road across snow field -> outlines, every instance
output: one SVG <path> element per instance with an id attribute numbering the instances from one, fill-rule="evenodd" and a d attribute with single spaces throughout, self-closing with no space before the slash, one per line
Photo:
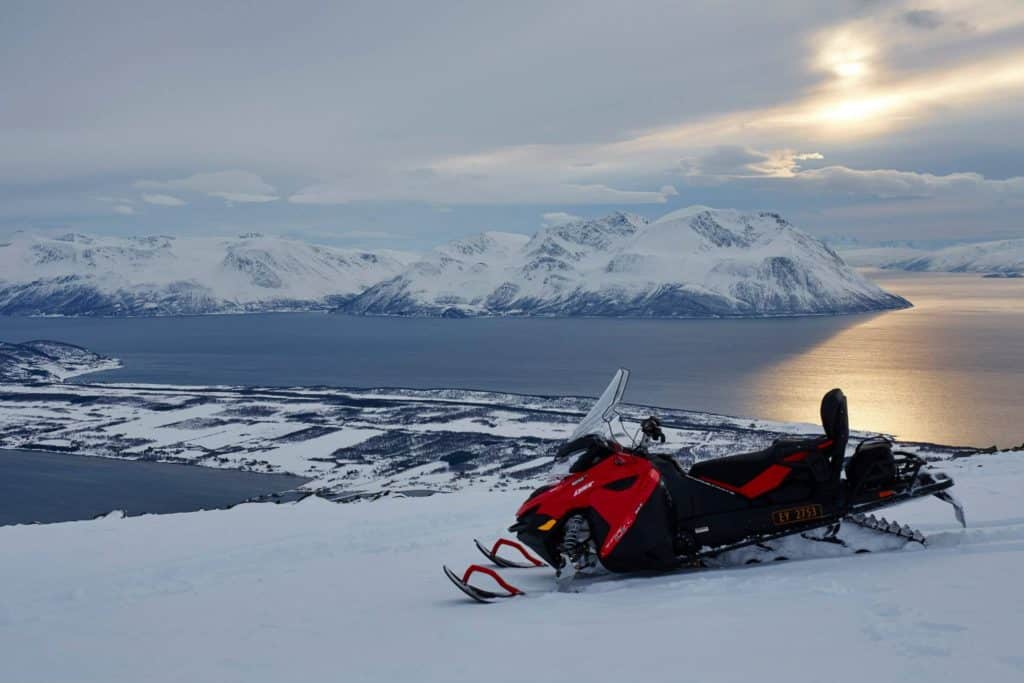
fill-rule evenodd
<path id="1" fill-rule="evenodd" d="M 723 568 L 648 578 L 608 577 L 571 594 L 545 593 L 552 581 L 548 570 L 510 570 L 505 574 L 528 592 L 528 596 L 492 605 L 469 603 L 441 574 L 442 562 L 459 568 L 482 559 L 472 547 L 472 537 L 491 538 L 509 523 L 522 493 L 469 489 L 425 498 L 392 498 L 343 506 L 315 498 L 288 505 L 246 505 L 224 511 L 1 528 L 0 658 L 4 680 L 19 683 L 209 681 L 590 681 L 1010 681 L 1024 678 L 1024 657 L 1019 642 L 1024 600 L 1019 577 L 1024 565 L 1024 453 L 966 457 L 938 464 L 958 481 L 954 490 L 967 507 L 969 528 L 961 533 L 948 505 L 930 499 L 886 512 L 930 535 L 929 545 L 859 555 L 825 544 L 791 539 L 780 551 L 792 560 L 745 567 L 740 556 Z M 853 529 L 852 545 L 880 543 L 866 531 Z"/>

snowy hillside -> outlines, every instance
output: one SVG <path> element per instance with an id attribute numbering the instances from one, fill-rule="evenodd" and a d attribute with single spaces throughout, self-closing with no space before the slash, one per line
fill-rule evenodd
<path id="1" fill-rule="evenodd" d="M 965 272 L 992 273 L 1024 273 L 1024 238 L 954 246 L 909 258 L 895 259 L 882 267 L 911 271 Z"/>
<path id="2" fill-rule="evenodd" d="M 471 542 L 504 534 L 525 494 L 553 475 L 551 449 L 564 440 L 593 401 L 458 390 L 368 390 L 45 384 L 0 380 L 0 446 L 303 474 L 314 479 L 302 487 L 320 494 L 281 504 L 244 504 L 228 510 L 122 518 L 119 513 L 84 522 L 0 527 L 2 603 L 0 637 L 5 679 L 21 683 L 104 682 L 339 680 L 448 682 L 604 680 L 795 681 L 1010 681 L 1024 673 L 1016 631 L 1024 601 L 1017 578 L 1024 555 L 1024 453 L 900 443 L 955 479 L 954 492 L 967 507 L 968 530 L 962 532 L 948 505 L 928 498 L 912 502 L 886 514 L 927 534 L 927 547 L 844 523 L 839 536 L 849 547 L 794 536 L 722 554 L 706 568 L 652 576 L 600 575 L 577 580 L 572 592 L 555 593 L 550 569 L 502 570 L 527 595 L 486 607 L 470 603 L 440 573 L 442 563 L 460 568 L 483 560 Z M 682 464 L 761 447 L 784 433 L 820 433 L 820 427 L 662 409 L 668 449 Z M 653 408 L 622 406 L 628 432 Z M 34 351 L 71 357 L 71 352 L 42 342 Z M 329 500 L 364 500 L 343 506 Z"/>
<path id="3" fill-rule="evenodd" d="M 49 383 L 63 380 L 73 376 L 120 367 L 120 362 L 100 355 L 78 346 L 54 341 L 38 340 L 17 344 L 0 341 L 0 383 Z"/>
<path id="4" fill-rule="evenodd" d="M 253 311 L 323 309 L 401 271 L 404 262 L 391 254 L 344 250 L 253 234 L 232 238 L 191 238 L 177 237 L 114 238 L 71 234 L 51 239 L 18 232 L 10 242 L 0 243 L 0 314 L 33 315 L 155 315 Z"/>
<path id="5" fill-rule="evenodd" d="M 947 505 L 928 498 L 899 508 L 895 515 L 929 535 L 929 547 L 873 545 L 870 553 L 794 538 L 783 549 L 789 561 L 746 566 L 737 560 L 717 568 L 666 575 L 598 580 L 571 593 L 552 593 L 550 570 L 505 570 L 528 595 L 495 605 L 472 605 L 447 582 L 439 567 L 482 561 L 470 539 L 495 537 L 508 525 L 523 494 L 475 490 L 426 498 L 386 499 L 367 504 L 337 505 L 315 498 L 285 505 L 245 505 L 229 510 L 57 524 L 0 527 L 0 585 L 4 586 L 0 641 L 5 680 L 29 683 L 64 681 L 115 683 L 202 681 L 402 681 L 460 683 L 503 681 L 701 681 L 828 681 L 832 683 L 970 681 L 1018 681 L 1024 673 L 1018 633 L 1024 601 L 1018 578 L 1024 562 L 1024 456 L 994 453 L 943 463 L 967 509 L 969 528 L 961 532 Z M 869 539 L 846 537 L 864 547 Z"/>
<path id="6" fill-rule="evenodd" d="M 345 311 L 362 314 L 450 316 L 479 315 L 576 315 L 666 317 L 756 316 L 840 313 L 903 307 L 909 302 L 885 292 L 850 269 L 831 249 L 774 214 L 692 207 L 668 214 L 654 222 L 622 213 L 545 228 L 530 238 L 520 235 L 490 232 L 437 249 L 393 279 L 372 287 L 340 307 Z"/>
<path id="7" fill-rule="evenodd" d="M 894 262 L 907 260 L 928 254 L 928 251 L 913 247 L 889 247 L 885 246 L 867 247 L 858 246 L 837 248 L 836 250 L 847 264 L 854 267 L 884 267 Z"/>

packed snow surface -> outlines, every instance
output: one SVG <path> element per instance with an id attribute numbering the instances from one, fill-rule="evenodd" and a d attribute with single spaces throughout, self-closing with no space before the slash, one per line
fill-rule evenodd
<path id="1" fill-rule="evenodd" d="M 153 315 L 280 310 L 325 309 L 383 279 L 394 276 L 403 268 L 405 257 L 400 254 L 339 249 L 250 233 L 236 238 L 159 236 L 126 238 L 72 234 L 50 239 L 22 232 L 6 243 L 0 243 L 0 314 L 117 315 Z"/>
<path id="2" fill-rule="evenodd" d="M 544 228 L 533 236 L 490 232 L 443 246 L 407 267 L 398 277 L 374 286 L 340 306 L 344 310 L 355 313 L 402 315 L 568 315 L 681 317 L 793 315 L 852 312 L 908 306 L 904 299 L 887 293 L 849 268 L 833 250 L 772 212 L 747 213 L 696 206 L 670 213 L 655 221 L 621 213 Z"/>
<path id="3" fill-rule="evenodd" d="M 943 463 L 968 511 L 969 529 L 961 532 L 947 505 L 931 499 L 909 503 L 891 515 L 928 533 L 930 546 L 904 545 L 855 527 L 844 534 L 854 547 L 874 550 L 869 554 L 794 538 L 764 555 L 786 554 L 790 561 L 744 566 L 745 556 L 724 561 L 720 568 L 649 577 L 607 577 L 579 584 L 577 593 L 553 593 L 550 570 L 505 570 L 504 575 L 527 592 L 527 596 L 488 606 L 471 603 L 441 575 L 442 562 L 458 568 L 483 560 L 472 547 L 472 538 L 491 539 L 507 526 L 523 494 L 472 489 L 426 498 L 387 498 L 370 503 L 338 505 L 313 497 L 292 505 L 245 505 L 224 511 L 0 528 L 2 604 L 0 608 L 0 650 L 5 680 L 21 683 L 77 683 L 324 680 L 339 681 L 661 681 L 1000 682 L 1024 679 L 1019 633 L 1024 599 L 1018 580 L 1024 563 L 1024 454 L 976 455 Z"/>

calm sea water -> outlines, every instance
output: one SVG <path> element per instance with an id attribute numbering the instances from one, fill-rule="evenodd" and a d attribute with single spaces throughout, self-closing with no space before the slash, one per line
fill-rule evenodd
<path id="1" fill-rule="evenodd" d="M 87 376 L 84 381 L 105 381 L 207 384 L 457 387 L 542 394 L 596 395 L 619 365 L 634 370 L 627 399 L 640 403 L 785 420 L 816 421 L 819 398 L 834 385 L 847 391 L 853 426 L 897 434 L 903 438 L 956 444 L 1012 446 L 1024 442 L 1024 280 L 985 279 L 973 274 L 872 274 L 885 287 L 914 301 L 915 308 L 884 313 L 820 318 L 740 320 L 467 319 L 459 320 L 364 318 L 318 314 L 289 314 L 141 319 L 0 319 L 0 339 L 11 341 L 46 338 L 72 342 L 125 360 L 125 369 Z"/>
<path id="2" fill-rule="evenodd" d="M 181 512 L 225 507 L 258 496 L 295 488 L 307 480 L 289 475 L 269 475 L 172 464 L 116 460 L 32 451 L 0 450 L 0 525 L 38 522 L 42 523 L 86 519 L 115 510 L 122 510 L 130 515 Z"/>

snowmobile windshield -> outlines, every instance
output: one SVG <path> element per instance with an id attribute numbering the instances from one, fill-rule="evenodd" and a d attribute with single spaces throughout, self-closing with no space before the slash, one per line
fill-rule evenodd
<path id="1" fill-rule="evenodd" d="M 610 383 L 567 441 L 571 442 L 581 437 L 594 434 L 615 440 L 611 424 L 616 415 L 616 411 L 623 397 L 629 377 L 629 370 L 620 367 L 615 374 Z"/>

